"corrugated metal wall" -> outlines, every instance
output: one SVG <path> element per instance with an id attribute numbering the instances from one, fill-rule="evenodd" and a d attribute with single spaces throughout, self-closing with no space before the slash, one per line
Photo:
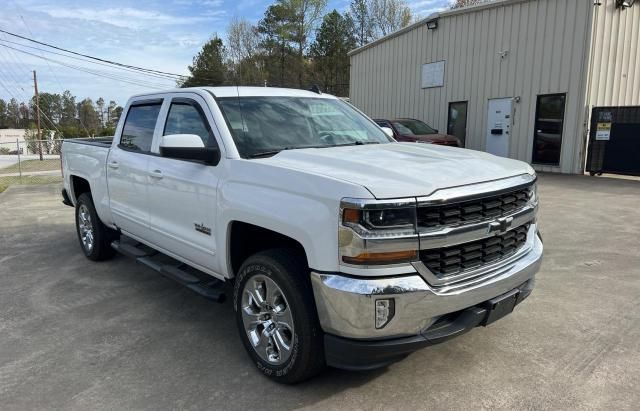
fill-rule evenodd
<path id="1" fill-rule="evenodd" d="M 586 83 L 593 4 L 592 0 L 508 0 L 497 5 L 482 6 L 467 10 L 441 13 L 437 30 L 428 30 L 425 24 L 419 24 L 401 34 L 356 51 L 351 57 L 351 102 L 373 117 L 413 117 L 424 120 L 440 130 L 446 130 L 448 102 L 468 101 L 467 148 L 485 150 L 488 99 L 504 97 L 520 97 L 520 103 L 516 103 L 509 153 L 510 157 L 531 162 L 535 116 L 536 96 L 540 94 L 567 93 L 563 141 L 560 167 L 538 167 L 543 171 L 582 172 Z M 421 65 L 445 59 L 445 87 L 421 89 Z M 508 54 L 504 59 L 498 54 L 508 50 Z"/>
<path id="2" fill-rule="evenodd" d="M 640 5 L 638 0 L 632 8 L 624 10 L 616 9 L 614 0 L 600 0 L 601 6 L 596 7 L 594 14 L 594 40 L 592 48 L 589 94 L 588 106 L 609 106 L 640 105 Z"/>

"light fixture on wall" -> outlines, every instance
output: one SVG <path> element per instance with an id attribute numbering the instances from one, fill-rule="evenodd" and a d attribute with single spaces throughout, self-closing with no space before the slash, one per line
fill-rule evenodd
<path id="1" fill-rule="evenodd" d="M 426 24 L 428 29 L 430 30 L 434 30 L 438 28 L 438 18 L 434 18 L 436 19 L 428 20 Z"/>
<path id="2" fill-rule="evenodd" d="M 635 1 L 636 0 L 616 0 L 616 8 L 620 8 L 622 10 L 626 10 L 624 9 L 630 8 L 634 5 Z"/>

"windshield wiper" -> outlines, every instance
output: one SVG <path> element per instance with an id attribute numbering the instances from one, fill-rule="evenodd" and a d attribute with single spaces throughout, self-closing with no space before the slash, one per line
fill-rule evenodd
<path id="1" fill-rule="evenodd" d="M 275 155 L 284 150 L 290 149 L 292 148 L 283 148 L 281 149 L 273 150 L 255 153 L 252 154 L 247 156 L 247 158 L 256 158 L 267 157 Z"/>
<path id="2" fill-rule="evenodd" d="M 316 148 L 325 147 L 323 146 L 317 146 L 313 145 L 315 146 L 289 146 L 272 150 L 261 152 L 254 153 L 246 157 L 249 158 L 256 158 L 272 156 L 277 154 L 281 152 L 282 151 L 298 149 L 312 148 Z"/>
<path id="3" fill-rule="evenodd" d="M 365 142 L 361 141 L 357 141 L 353 142 L 333 145 L 322 145 L 300 146 L 290 146 L 277 149 L 254 153 L 246 157 L 249 158 L 259 158 L 272 156 L 286 150 L 304 149 L 311 148 L 325 148 L 338 147 L 360 145 L 376 144 L 380 144 L 380 142 L 370 141 Z"/>
<path id="4" fill-rule="evenodd" d="M 324 146 L 327 147 L 339 147 L 346 146 L 363 145 L 376 144 L 380 144 L 380 142 L 372 141 L 365 141 L 367 142 L 359 141 L 355 141 L 353 142 L 340 144 L 328 146 Z"/>

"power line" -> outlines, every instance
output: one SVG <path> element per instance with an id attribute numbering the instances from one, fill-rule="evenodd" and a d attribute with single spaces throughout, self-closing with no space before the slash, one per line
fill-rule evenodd
<path id="1" fill-rule="evenodd" d="M 50 118 L 39 108 L 37 108 L 41 115 L 45 117 L 54 129 L 62 135 L 63 134 L 56 126 Z M 11 92 L 9 88 L 7 88 L 5 84 L 0 79 L 0 84 L 14 99 L 18 100 L 15 95 Z"/>
<path id="2" fill-rule="evenodd" d="M 52 75 L 60 87 L 62 95 L 63 95 L 65 90 L 55 72 L 52 68 L 48 61 L 46 61 L 47 66 Z M 85 125 L 81 118 L 82 117 L 78 115 L 78 121 L 85 131 L 87 135 L 91 135 L 91 134 Z M 20 15 L 20 17 L 24 25 L 32 37 L 34 35 L 33 34 L 30 29 L 22 15 Z M 7 41 L 9 40 L 5 40 L 3 41 Z"/>
<path id="3" fill-rule="evenodd" d="M 175 73 L 166 72 L 157 70 L 140 67 L 117 62 L 110 60 L 100 58 L 77 52 L 60 47 L 33 39 L 17 34 L 4 30 L 0 29 L 0 32 L 25 40 L 48 47 L 52 48 L 72 54 L 83 57 L 98 61 L 132 69 L 142 71 L 173 76 L 181 78 L 185 78 L 189 76 L 187 76 Z"/>
<path id="4" fill-rule="evenodd" d="M 89 69 L 85 67 L 73 65 L 65 63 L 29 52 L 12 47 L 5 44 L 0 44 L 0 47 L 11 49 L 37 58 L 45 60 L 70 68 L 97 76 L 135 85 L 140 85 L 159 90 L 166 89 L 166 86 L 159 84 L 119 75 Z"/>
<path id="5" fill-rule="evenodd" d="M 3 42 L 23 47 L 68 58 L 84 62 L 118 69 L 123 70 L 141 75 L 168 80 L 176 81 L 177 79 L 171 76 L 152 73 L 148 73 L 135 70 L 124 67 L 116 66 L 109 64 L 69 55 L 66 54 L 40 48 L 39 47 L 31 46 L 18 42 L 8 40 L 0 39 L 0 42 Z"/>

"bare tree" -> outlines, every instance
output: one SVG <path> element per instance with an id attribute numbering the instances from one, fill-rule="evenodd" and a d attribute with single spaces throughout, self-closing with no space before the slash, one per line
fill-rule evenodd
<path id="1" fill-rule="evenodd" d="M 488 2 L 493 0 L 453 0 L 451 3 L 451 9 L 455 9 L 470 6 Z"/>
<path id="2" fill-rule="evenodd" d="M 366 0 L 352 0 L 350 4 L 350 9 L 349 14 L 354 24 L 354 31 L 356 38 L 358 47 L 363 46 L 373 39 L 374 35 L 373 30 L 373 24 L 368 4 Z"/>
<path id="3" fill-rule="evenodd" d="M 304 63 L 304 53 L 308 46 L 310 37 L 322 19 L 328 0 L 280 0 L 283 5 L 293 11 L 294 19 L 292 22 L 295 43 L 297 43 L 298 58 L 300 66 L 298 69 L 298 82 L 301 87 L 303 83 Z"/>
<path id="4" fill-rule="evenodd" d="M 230 70 L 234 73 L 236 80 L 244 84 L 254 84 L 262 80 L 261 78 L 262 68 L 261 62 L 258 58 L 260 39 L 260 35 L 257 28 L 244 18 L 233 18 L 230 23 L 227 29 L 227 43 L 226 47 L 230 60 Z"/>
<path id="5" fill-rule="evenodd" d="M 371 17 L 380 36 L 385 36 L 402 28 L 410 24 L 412 20 L 412 16 L 411 11 L 404 0 L 372 0 L 369 5 Z"/>

